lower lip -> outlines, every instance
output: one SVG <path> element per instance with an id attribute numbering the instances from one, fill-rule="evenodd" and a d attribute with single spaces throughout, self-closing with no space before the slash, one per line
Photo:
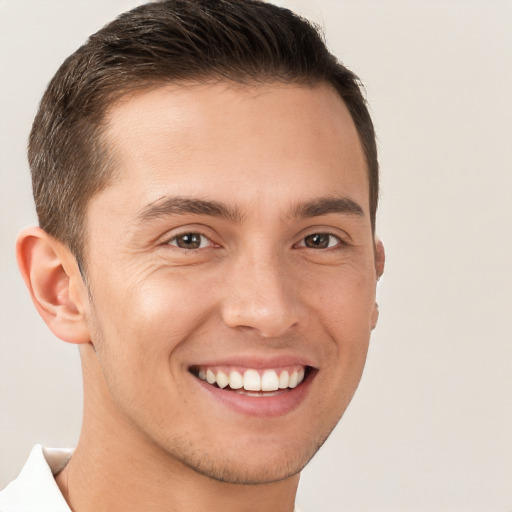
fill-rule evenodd
<path id="1" fill-rule="evenodd" d="M 203 390 L 229 408 L 239 413 L 252 416 L 265 417 L 274 417 L 284 415 L 292 411 L 300 405 L 306 398 L 315 375 L 312 371 L 306 378 L 297 388 L 290 389 L 271 396 L 250 396 L 238 393 L 236 391 L 223 389 L 211 385 L 194 376 L 193 377 Z"/>

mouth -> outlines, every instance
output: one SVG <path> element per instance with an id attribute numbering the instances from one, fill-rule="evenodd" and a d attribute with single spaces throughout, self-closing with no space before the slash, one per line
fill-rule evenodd
<path id="1" fill-rule="evenodd" d="M 312 367 L 300 365 L 293 365 L 285 367 L 260 369 L 229 366 L 192 366 L 189 370 L 195 377 L 214 388 L 220 389 L 251 397 L 270 397 L 289 392 L 301 386 L 311 375 L 313 371 Z"/>

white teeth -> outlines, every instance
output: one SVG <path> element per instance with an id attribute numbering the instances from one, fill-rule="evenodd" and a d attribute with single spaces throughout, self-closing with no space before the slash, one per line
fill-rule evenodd
<path id="1" fill-rule="evenodd" d="M 229 383 L 229 377 L 223 372 L 218 370 L 216 378 L 217 383 L 220 388 L 225 388 Z"/>
<path id="2" fill-rule="evenodd" d="M 239 389 L 243 387 L 243 378 L 241 374 L 237 371 L 231 371 L 229 375 L 229 384 L 232 389 Z"/>
<path id="3" fill-rule="evenodd" d="M 209 384 L 214 384 L 216 381 L 216 377 L 214 373 L 209 369 L 208 369 L 206 373 L 206 379 Z"/>
<path id="4" fill-rule="evenodd" d="M 222 370 L 216 370 L 216 374 L 212 369 L 199 368 L 197 375 L 200 379 L 207 382 L 212 385 L 216 384 L 221 388 L 229 387 L 250 396 L 271 396 L 280 390 L 289 389 L 294 389 L 304 380 L 306 368 L 302 367 L 291 372 L 284 370 L 278 375 L 278 371 L 271 369 L 265 370 L 261 376 L 258 370 L 251 369 L 246 370 L 243 375 L 238 370 L 233 370 L 228 373 Z"/>
<path id="5" fill-rule="evenodd" d="M 274 391 L 279 389 L 279 378 L 274 370 L 265 370 L 261 378 L 261 391 Z"/>
<path id="6" fill-rule="evenodd" d="M 280 375 L 279 380 L 279 388 L 282 389 L 288 388 L 289 380 L 289 375 L 287 371 L 283 371 Z"/>
<path id="7" fill-rule="evenodd" d="M 292 389 L 296 387 L 298 384 L 298 376 L 297 371 L 293 371 L 290 376 L 289 381 L 288 387 L 292 388 Z"/>
<path id="8" fill-rule="evenodd" d="M 259 373 L 255 370 L 246 370 L 244 374 L 244 389 L 248 391 L 261 391 L 261 379 Z"/>

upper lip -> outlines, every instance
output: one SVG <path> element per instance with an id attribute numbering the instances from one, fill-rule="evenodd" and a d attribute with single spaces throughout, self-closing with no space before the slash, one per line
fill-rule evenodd
<path id="1" fill-rule="evenodd" d="M 274 356 L 234 356 L 201 361 L 197 361 L 189 365 L 189 368 L 200 366 L 202 367 L 215 366 L 232 366 L 255 369 L 277 369 L 282 367 L 293 366 L 315 367 L 315 365 L 310 359 L 297 355 L 278 355 Z"/>

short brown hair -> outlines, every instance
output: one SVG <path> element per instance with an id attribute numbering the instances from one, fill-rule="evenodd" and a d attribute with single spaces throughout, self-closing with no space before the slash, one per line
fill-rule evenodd
<path id="1" fill-rule="evenodd" d="M 30 134 L 28 151 L 36 208 L 41 228 L 69 246 L 79 262 L 83 260 L 85 211 L 90 198 L 107 185 L 112 176 L 112 167 L 102 133 L 106 114 L 110 106 L 127 93 L 172 82 L 216 80 L 232 81 L 243 84 L 280 82 L 308 85 L 327 83 L 334 87 L 349 109 L 360 138 L 368 166 L 371 223 L 374 229 L 378 197 L 378 166 L 375 133 L 358 78 L 329 52 L 318 28 L 289 10 L 259 0 L 168 0 L 145 4 L 123 14 L 89 38 L 86 43 L 66 59 L 49 84 L 43 97 Z"/>

